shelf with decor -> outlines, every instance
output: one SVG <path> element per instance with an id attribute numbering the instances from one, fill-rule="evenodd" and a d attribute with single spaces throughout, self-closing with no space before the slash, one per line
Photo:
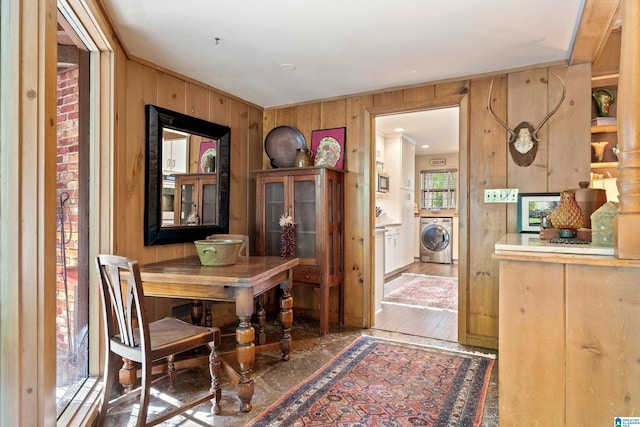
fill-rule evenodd
<path id="1" fill-rule="evenodd" d="M 617 97 L 618 73 L 611 73 L 592 77 L 592 104 L 591 141 L 592 159 L 591 170 L 614 169 L 617 167 L 617 128 L 616 115 L 617 111 L 615 101 Z"/>

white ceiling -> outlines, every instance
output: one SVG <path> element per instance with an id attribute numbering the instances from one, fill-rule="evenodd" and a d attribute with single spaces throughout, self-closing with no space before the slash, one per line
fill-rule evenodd
<path id="1" fill-rule="evenodd" d="M 184 75 L 263 107 L 272 107 L 357 93 L 508 69 L 569 58 L 585 0 L 392 0 L 134 0 L 102 0 L 127 50 L 133 55 Z M 407 134 L 423 132 L 406 124 Z"/>

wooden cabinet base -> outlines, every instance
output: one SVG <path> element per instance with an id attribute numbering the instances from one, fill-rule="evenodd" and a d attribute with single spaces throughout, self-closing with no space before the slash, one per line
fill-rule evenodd
<path id="1" fill-rule="evenodd" d="M 501 426 L 569 426 L 573 427 L 613 425 L 613 417 L 631 417 L 640 413 L 640 331 L 637 324 L 640 320 L 640 263 L 603 256 L 551 255 L 530 261 L 523 261 L 523 252 L 502 253 L 493 255 L 500 260 L 499 377 L 499 422 Z"/>

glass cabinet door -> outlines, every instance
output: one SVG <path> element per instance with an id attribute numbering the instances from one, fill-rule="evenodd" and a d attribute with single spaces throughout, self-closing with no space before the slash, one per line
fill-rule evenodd
<path id="1" fill-rule="evenodd" d="M 281 231 L 279 223 L 280 217 L 285 213 L 285 185 L 284 181 L 274 181 L 265 183 L 265 214 L 265 256 L 280 256 L 281 245 L 280 242 Z"/>
<path id="2" fill-rule="evenodd" d="M 181 225 L 185 225 L 195 222 L 196 225 L 198 222 L 197 216 L 196 193 L 195 181 L 188 182 L 180 183 L 180 193 L 179 208 L 176 212 L 176 224 Z"/>
<path id="3" fill-rule="evenodd" d="M 201 225 L 214 225 L 218 224 L 218 208 L 217 206 L 218 202 L 217 185 L 214 183 L 203 183 L 200 189 L 201 193 L 201 205 L 202 212 Z"/>
<path id="4" fill-rule="evenodd" d="M 315 177 L 311 177 L 312 179 L 295 180 L 293 189 L 294 193 L 294 207 L 296 227 L 296 256 L 302 258 L 315 259 L 316 255 L 316 202 Z"/>

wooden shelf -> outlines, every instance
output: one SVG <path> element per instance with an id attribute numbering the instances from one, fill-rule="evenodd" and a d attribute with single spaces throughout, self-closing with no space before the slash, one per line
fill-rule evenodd
<path id="1" fill-rule="evenodd" d="M 598 162 L 594 163 L 591 163 L 591 169 L 598 169 L 613 168 L 617 168 L 618 164 L 618 162 Z"/>
<path id="2" fill-rule="evenodd" d="M 603 125 L 599 126 L 591 126 L 591 132 L 592 134 L 603 133 L 613 133 L 617 132 L 617 125 Z"/>
<path id="3" fill-rule="evenodd" d="M 619 76 L 618 72 L 613 74 L 608 74 L 597 76 L 592 76 L 592 88 L 596 88 L 612 86 L 618 86 L 618 80 Z"/>

